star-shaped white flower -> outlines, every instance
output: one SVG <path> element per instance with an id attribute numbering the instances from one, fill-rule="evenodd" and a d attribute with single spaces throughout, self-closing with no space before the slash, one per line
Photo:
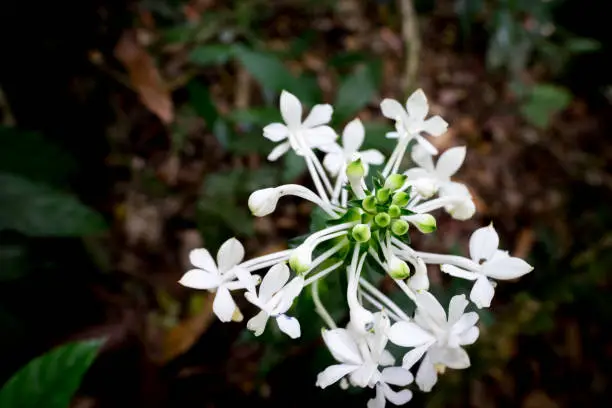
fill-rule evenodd
<path id="1" fill-rule="evenodd" d="M 188 270 L 178 282 L 183 285 L 191 288 L 208 290 L 216 293 L 213 305 L 213 311 L 222 322 L 230 322 L 236 311 L 239 317 L 235 320 L 241 320 L 241 315 L 230 293 L 231 290 L 244 289 L 255 291 L 255 286 L 259 281 L 259 275 L 251 275 L 248 270 L 239 265 L 244 257 L 244 248 L 238 240 L 231 238 L 222 244 L 218 251 L 216 264 L 209 252 L 205 249 L 196 249 L 191 251 L 189 255 L 191 263 L 198 269 Z"/>
<path id="2" fill-rule="evenodd" d="M 368 408 L 384 408 L 387 399 L 396 405 L 406 404 L 412 397 L 412 392 L 408 390 L 394 391 L 389 385 L 405 386 L 413 382 L 413 376 L 409 371 L 399 367 L 386 367 L 381 370 L 377 367 L 390 365 L 394 363 L 394 359 L 385 348 L 388 340 L 387 333 L 389 326 L 388 316 L 380 312 L 375 314 L 373 332 L 365 333 L 361 330 L 353 328 L 350 322 L 347 329 L 324 330 L 322 334 L 324 340 L 332 355 L 340 364 L 329 366 L 317 376 L 317 386 L 324 388 L 347 376 L 351 384 L 358 387 L 376 387 L 376 397 L 368 401 Z"/>
<path id="3" fill-rule="evenodd" d="M 416 383 L 422 391 L 429 392 L 437 381 L 437 373 L 448 367 L 454 369 L 461 369 L 469 367 L 470 363 L 469 357 L 466 352 L 461 346 L 473 344 L 479 336 L 479 330 L 475 325 L 478 320 L 478 316 L 475 312 L 463 313 L 468 303 L 464 295 L 455 296 L 450 300 L 448 318 L 443 308 L 433 295 L 428 292 L 417 293 L 417 309 L 413 321 L 401 321 L 394 324 L 389 331 L 389 340 L 402 347 L 415 347 L 403 357 L 402 368 L 409 369 L 424 355 L 416 376 Z"/>
<path id="4" fill-rule="evenodd" d="M 437 192 L 439 188 L 449 183 L 451 178 L 460 168 L 465 158 L 466 150 L 464 146 L 451 148 L 442 153 L 434 165 L 433 156 L 420 145 L 415 145 L 412 150 L 411 154 L 412 160 L 420 167 L 415 167 L 408 170 L 404 173 L 408 178 L 408 180 L 415 181 L 414 186 L 418 193 L 424 198 L 428 198 Z"/>
<path id="5" fill-rule="evenodd" d="M 337 137 L 335 131 L 330 127 L 325 125 L 331 120 L 333 109 L 330 104 L 323 104 L 315 105 L 304 121 L 302 121 L 302 106 L 297 97 L 290 93 L 283 90 L 280 97 L 280 108 L 282 117 L 285 123 L 273 123 L 267 126 L 263 129 L 263 133 L 266 138 L 274 142 L 282 142 L 275 147 L 268 156 L 268 160 L 274 161 L 283 155 L 291 148 L 299 155 L 305 155 L 304 150 L 320 147 L 320 146 L 333 143 Z"/>
<path id="6" fill-rule="evenodd" d="M 429 107 L 426 96 L 420 88 L 412 94 L 407 100 L 405 108 L 397 101 L 392 99 L 384 99 L 381 103 L 381 110 L 384 116 L 388 118 L 396 121 L 396 132 L 391 132 L 386 135 L 390 138 L 415 138 L 419 144 L 432 154 L 437 154 L 439 150 L 420 134 L 424 132 L 436 137 L 446 132 L 448 127 L 448 123 L 438 115 L 425 119 L 429 111 Z"/>
<path id="7" fill-rule="evenodd" d="M 304 280 L 300 275 L 287 284 L 290 276 L 290 271 L 286 264 L 282 263 L 272 267 L 264 277 L 259 288 L 258 296 L 253 292 L 246 292 L 245 296 L 248 301 L 261 309 L 261 311 L 247 322 L 247 328 L 252 331 L 257 336 L 261 335 L 264 331 L 270 317 L 274 317 L 278 325 L 279 329 L 293 339 L 300 337 L 301 333 L 299 321 L 295 318 L 285 314 L 301 291 L 304 284 Z"/>
<path id="8" fill-rule="evenodd" d="M 384 161 L 384 157 L 382 153 L 375 149 L 370 149 L 363 151 L 359 151 L 363 143 L 365 136 L 365 130 L 361 121 L 357 118 L 347 124 L 344 129 L 342 135 L 342 147 L 336 143 L 323 146 L 319 148 L 327 153 L 324 159 L 323 164 L 328 171 L 334 176 L 344 173 L 347 164 L 355 159 L 355 157 L 360 157 L 366 175 L 368 172 L 369 165 L 381 165 Z"/>
<path id="9" fill-rule="evenodd" d="M 533 267 L 520 258 L 510 256 L 507 251 L 499 250 L 499 237 L 492 224 L 475 230 L 470 239 L 469 243 L 470 255 L 474 263 L 472 270 L 463 269 L 453 265 L 445 264 L 441 266 L 441 270 L 453 276 L 469 280 L 474 280 L 475 282 L 470 294 L 470 299 L 480 308 L 489 307 L 494 295 L 494 285 L 490 279 L 505 280 L 518 278 L 532 271 Z"/>

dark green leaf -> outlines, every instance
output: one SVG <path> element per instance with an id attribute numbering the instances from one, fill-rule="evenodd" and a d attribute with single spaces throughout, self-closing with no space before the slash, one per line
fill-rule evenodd
<path id="1" fill-rule="evenodd" d="M 100 232 L 106 228 L 105 222 L 99 214 L 81 203 L 74 196 L 14 175 L 0 173 L 0 224 L 0 230 L 14 230 L 30 236 L 80 236 Z"/>
<path id="2" fill-rule="evenodd" d="M 13 375 L 0 391 L 0 406 L 8 408 L 68 408 L 71 400 L 78 388 L 83 376 L 93 362 L 103 342 L 98 339 L 67 344 L 57 348 L 48 353 L 33 360 Z"/>
<path id="3" fill-rule="evenodd" d="M 549 84 L 540 84 L 533 87 L 527 100 L 520 108 L 521 112 L 527 121 L 536 126 L 544 129 L 548 126 L 552 116 L 564 109 L 570 104 L 572 96 L 571 93 L 564 88 Z"/>
<path id="4" fill-rule="evenodd" d="M 206 122 L 207 127 L 212 131 L 219 116 L 218 112 L 212 99 L 208 88 L 198 81 L 193 80 L 187 85 L 190 101 L 197 114 L 203 118 Z"/>
<path id="5" fill-rule="evenodd" d="M 196 47 L 189 53 L 189 60 L 195 64 L 204 66 L 209 65 L 222 65 L 228 62 L 228 61 L 233 55 L 233 47 L 228 44 L 210 44 Z"/>
<path id="6" fill-rule="evenodd" d="M 364 65 L 356 68 L 354 72 L 342 80 L 340 84 L 336 100 L 334 105 L 336 115 L 345 120 L 351 117 L 371 102 L 377 91 L 377 84 L 372 65 Z"/>

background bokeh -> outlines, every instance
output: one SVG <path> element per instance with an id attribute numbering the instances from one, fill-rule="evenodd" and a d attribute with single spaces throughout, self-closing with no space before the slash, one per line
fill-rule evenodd
<path id="1" fill-rule="evenodd" d="M 221 324 L 212 317 L 210 297 L 176 284 L 187 267 L 188 250 L 205 245 L 214 252 L 231 235 L 241 239 L 251 256 L 287 247 L 288 239 L 307 232 L 311 205 L 286 198 L 273 216 L 254 220 L 245 203 L 252 190 L 282 183 L 309 183 L 303 163 L 292 154 L 273 164 L 264 159 L 273 145 L 262 137 L 261 127 L 279 119 L 277 100 L 282 88 L 297 94 L 306 105 L 333 103 L 336 130 L 358 115 L 367 127 L 367 144 L 389 154 L 391 146 L 383 134 L 392 127 L 379 113 L 378 104 L 384 96 L 404 100 L 411 90 L 424 88 L 433 110 L 450 122 L 450 131 L 433 142 L 442 150 L 457 145 L 468 145 L 468 157 L 457 178 L 470 186 L 479 210 L 475 219 L 462 223 L 441 215 L 435 235 L 412 238 L 423 250 L 464 253 L 471 230 L 493 221 L 504 246 L 536 267 L 518 282 L 501 285 L 491 311 L 481 311 L 481 339 L 469 349 L 473 367 L 459 372 L 448 371 L 431 394 L 416 394 L 413 407 L 548 407 L 607 406 L 612 370 L 610 271 L 612 264 L 612 144 L 612 39 L 606 2 L 591 0 L 317 0 L 111 0 L 42 2 L 3 1 L 0 13 L 0 384 L 33 358 L 60 344 L 94 338 L 107 338 L 72 402 L 74 407 L 214 407 L 239 406 L 294 407 L 344 405 L 364 406 L 369 395 L 314 388 L 315 375 L 331 360 L 317 336 L 321 323 L 308 309 L 299 317 L 306 334 L 301 342 L 290 342 L 271 330 L 257 340 L 239 324 Z M 435 292 L 443 297 L 466 288 L 430 269 Z M 31 380 L 22 391 L 33 395 L 43 388 Z"/>

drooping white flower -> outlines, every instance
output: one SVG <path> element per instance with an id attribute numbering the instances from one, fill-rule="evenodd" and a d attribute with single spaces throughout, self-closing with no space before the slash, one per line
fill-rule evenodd
<path id="1" fill-rule="evenodd" d="M 422 391 L 429 392 L 437 381 L 438 370 L 442 371 L 447 367 L 454 369 L 463 369 L 469 367 L 470 363 L 469 357 L 466 352 L 461 346 L 473 344 L 479 336 L 479 330 L 475 325 L 478 320 L 478 315 L 474 312 L 464 313 L 468 303 L 464 295 L 455 296 L 450 300 L 448 318 L 443 308 L 433 295 L 428 292 L 417 293 L 417 308 L 413 321 L 401 321 L 394 324 L 389 331 L 389 340 L 395 344 L 405 347 L 415 347 L 403 357 L 402 367 L 409 370 L 420 358 L 424 356 L 417 372 L 416 379 L 417 384 Z"/>
<path id="2" fill-rule="evenodd" d="M 289 282 L 290 272 L 286 264 L 282 263 L 272 267 L 264 277 L 259 288 L 259 293 L 250 292 L 246 292 L 245 296 L 248 301 L 261 309 L 261 311 L 247 322 L 247 328 L 252 331 L 257 336 L 262 334 L 270 317 L 274 317 L 278 325 L 279 329 L 293 339 L 300 337 L 301 333 L 300 325 L 298 320 L 285 314 L 301 291 L 304 285 L 304 281 L 302 277 L 298 276 Z"/>
<path id="3" fill-rule="evenodd" d="M 217 254 L 217 264 L 206 249 L 196 249 L 190 252 L 190 261 L 197 269 L 188 270 L 178 282 L 184 286 L 196 289 L 203 289 L 216 293 L 213 305 L 213 311 L 222 322 L 230 322 L 236 311 L 240 315 L 237 307 L 230 293 L 231 290 L 244 289 L 254 291 L 260 277 L 252 274 L 245 268 L 241 267 L 240 263 L 244 257 L 244 248 L 238 240 L 231 238 L 222 244 Z"/>
<path id="4" fill-rule="evenodd" d="M 455 182 L 448 182 L 441 186 L 440 185 L 439 193 L 440 197 L 447 197 L 462 198 L 458 200 L 454 199 L 452 203 L 444 206 L 446 212 L 455 219 L 463 221 L 472 217 L 477 210 L 472 197 L 467 187 L 461 183 Z"/>
<path id="5" fill-rule="evenodd" d="M 488 226 L 480 228 L 474 231 L 470 238 L 469 244 L 470 256 L 474 263 L 471 271 L 448 264 L 442 265 L 441 270 L 453 276 L 475 281 L 474 285 L 470 294 L 470 299 L 480 308 L 489 307 L 494 294 L 494 287 L 490 279 L 505 280 L 518 278 L 532 271 L 533 267 L 520 258 L 510 256 L 507 251 L 499 250 L 499 237 L 492 224 Z"/>
<path id="6" fill-rule="evenodd" d="M 304 150 L 314 148 L 333 143 L 337 136 L 334 130 L 330 127 L 325 125 L 331 120 L 333 109 L 329 104 L 323 104 L 315 105 L 304 121 L 302 121 L 302 106 L 297 97 L 290 93 L 283 90 L 280 97 L 280 108 L 282 117 L 285 123 L 273 123 L 267 126 L 263 129 L 263 133 L 266 138 L 274 142 L 282 142 L 275 147 L 268 156 L 268 160 L 274 161 L 286 153 L 291 147 L 299 155 L 305 155 Z"/>
<path id="7" fill-rule="evenodd" d="M 418 144 L 412 150 L 411 154 L 413 161 L 421 167 L 411 168 L 404 173 L 413 184 L 418 193 L 426 199 L 437 192 L 439 188 L 449 183 L 451 178 L 459 169 L 465 159 L 466 149 L 464 146 L 451 148 L 442 153 L 435 164 L 431 154 Z"/>
<path id="8" fill-rule="evenodd" d="M 448 123 L 438 115 L 425 119 L 429 111 L 429 107 L 426 96 L 420 88 L 412 94 L 407 100 L 405 108 L 397 101 L 392 99 L 384 99 L 381 103 L 381 110 L 384 116 L 388 118 L 396 121 L 396 132 L 391 132 L 386 135 L 390 138 L 415 138 L 420 145 L 432 154 L 438 154 L 437 149 L 426 139 L 420 134 L 424 132 L 436 137 L 445 133 L 448 127 Z"/>
<path id="9" fill-rule="evenodd" d="M 327 153 L 323 161 L 323 165 L 332 175 L 336 176 L 344 173 L 347 164 L 355 159 L 355 157 L 360 157 L 367 176 L 369 165 L 379 165 L 383 163 L 384 157 L 382 153 L 375 149 L 371 149 L 360 151 L 362 145 L 365 137 L 365 130 L 362 122 L 358 119 L 354 119 L 345 126 L 342 135 L 342 147 L 336 143 L 322 146 L 319 148 Z"/>

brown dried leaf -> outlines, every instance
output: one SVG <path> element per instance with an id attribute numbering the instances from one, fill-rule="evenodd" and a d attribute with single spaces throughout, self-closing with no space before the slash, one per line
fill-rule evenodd
<path id="1" fill-rule="evenodd" d="M 125 31 L 116 46 L 114 52 L 116 57 L 124 66 L 127 70 L 132 87 L 139 95 L 142 102 L 149 110 L 160 118 L 164 123 L 168 123 L 172 122 L 174 117 L 173 106 L 170 94 L 153 60 L 146 50 L 137 40 L 135 31 Z"/>

